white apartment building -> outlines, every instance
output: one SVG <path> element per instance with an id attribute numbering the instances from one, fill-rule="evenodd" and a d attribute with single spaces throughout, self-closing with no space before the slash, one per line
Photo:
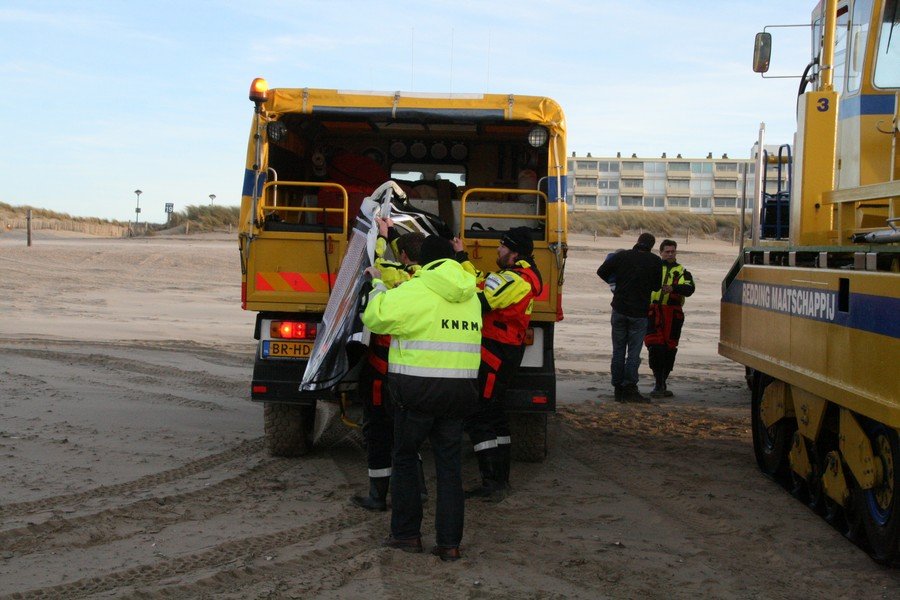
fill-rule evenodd
<path id="1" fill-rule="evenodd" d="M 570 210 L 580 211 L 589 210 L 678 211 L 711 214 L 738 214 L 742 205 L 742 197 L 746 196 L 747 211 L 753 204 L 755 159 L 732 159 L 725 154 L 720 158 L 683 158 L 681 154 L 671 159 L 664 153 L 658 158 L 632 156 L 624 159 L 620 154 L 615 157 L 578 156 L 574 151 L 568 160 L 567 199 Z M 779 172 L 777 159 L 779 147 L 766 145 L 769 156 L 766 187 L 769 193 L 777 193 Z M 780 172 L 782 189 L 787 190 L 790 166 L 783 162 Z M 756 144 L 750 154 L 756 156 Z M 782 148 L 783 156 L 789 151 Z"/>

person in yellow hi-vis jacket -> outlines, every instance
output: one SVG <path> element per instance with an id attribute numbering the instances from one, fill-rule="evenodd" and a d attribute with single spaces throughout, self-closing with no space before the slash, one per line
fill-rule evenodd
<path id="1" fill-rule="evenodd" d="M 466 497 L 479 497 L 494 501 L 502 500 L 508 490 L 511 458 L 511 436 L 504 401 L 505 390 L 519 368 L 524 354 L 524 342 L 533 307 L 533 299 L 541 294 L 542 286 L 541 276 L 534 260 L 532 233 L 528 227 L 516 227 L 502 235 L 497 251 L 496 263 L 500 270 L 488 274 L 477 270 L 468 258 L 459 239 L 453 241 L 458 260 L 466 270 L 476 275 L 479 285 L 478 296 L 482 306 L 484 325 L 482 329 L 482 352 L 479 379 L 481 398 L 479 411 L 467 420 L 465 428 L 473 444 L 482 480 L 481 486 L 466 492 Z"/>
<path id="2" fill-rule="evenodd" d="M 362 317 L 363 322 L 373 333 L 391 335 L 388 364 L 388 385 L 394 407 L 394 444 L 391 483 L 392 507 L 391 532 L 384 545 L 410 552 L 421 552 L 422 501 L 418 479 L 418 450 L 426 438 L 430 440 L 435 460 L 437 491 L 435 524 L 437 544 L 432 552 L 444 560 L 457 560 L 463 531 L 464 503 L 461 475 L 461 448 L 464 419 L 478 406 L 477 381 L 481 350 L 481 306 L 476 294 L 476 279 L 453 259 L 454 252 L 448 240 L 430 235 L 423 243 L 420 254 L 422 268 L 407 282 L 389 291 L 379 279 L 373 279 L 373 289 Z"/>
<path id="3" fill-rule="evenodd" d="M 667 379 L 673 368 L 684 321 L 683 306 L 686 298 L 694 294 L 695 286 L 691 273 L 676 261 L 677 244 L 674 240 L 666 239 L 661 242 L 659 249 L 663 265 L 661 289 L 652 293 L 649 311 L 647 332 L 644 341 L 649 353 L 649 365 L 655 377 L 655 388 L 649 393 L 652 398 L 670 397 L 674 395 L 667 387 Z"/>
<path id="4" fill-rule="evenodd" d="M 369 349 L 359 377 L 358 391 L 364 412 L 363 433 L 366 445 L 369 486 L 368 495 L 353 495 L 350 500 L 355 505 L 370 511 L 385 511 L 387 507 L 387 496 L 392 468 L 393 428 L 393 411 L 388 390 L 385 384 L 388 367 L 390 336 L 373 334 L 370 340 Z M 397 236 L 391 220 L 376 217 L 375 222 L 379 232 L 375 247 L 374 274 L 389 290 L 407 281 L 419 268 L 420 249 L 425 237 L 423 233 L 413 232 Z M 389 242 L 398 261 L 389 261 L 384 257 Z M 421 493 L 426 493 L 420 460 L 419 466 Z"/>

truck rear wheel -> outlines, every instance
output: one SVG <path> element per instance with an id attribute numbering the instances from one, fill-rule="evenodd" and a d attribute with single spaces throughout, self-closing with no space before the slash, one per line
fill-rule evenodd
<path id="1" fill-rule="evenodd" d="M 547 413 L 512 413 L 508 415 L 512 442 L 511 455 L 514 460 L 525 462 L 542 462 L 546 457 L 548 449 Z"/>
<path id="2" fill-rule="evenodd" d="M 796 422 L 790 418 L 783 418 L 770 427 L 766 427 L 760 414 L 763 395 L 767 386 L 774 380 L 770 377 L 757 371 L 754 376 L 754 384 L 752 392 L 751 411 L 754 450 L 759 468 L 767 475 L 777 480 L 782 481 L 789 477 L 790 472 L 788 455 L 796 426 Z"/>
<path id="3" fill-rule="evenodd" d="M 313 423 L 312 418 L 313 411 L 309 407 L 290 404 L 272 403 L 264 403 L 264 429 L 267 449 L 271 456 L 282 457 L 295 457 L 305 455 L 311 448 L 310 432 Z"/>

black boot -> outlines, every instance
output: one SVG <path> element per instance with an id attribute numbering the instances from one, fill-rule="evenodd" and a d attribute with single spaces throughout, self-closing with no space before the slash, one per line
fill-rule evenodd
<path id="1" fill-rule="evenodd" d="M 370 486 L 368 496 L 355 495 L 351 498 L 351 502 L 355 505 L 370 511 L 386 511 L 387 508 L 386 499 L 390 481 L 390 477 L 370 477 Z"/>
<path id="2" fill-rule="evenodd" d="M 661 398 L 666 396 L 665 390 L 666 390 L 665 380 L 666 378 L 664 373 L 660 371 L 654 371 L 654 374 L 656 383 L 654 389 L 650 393 L 650 398 Z"/>
<path id="3" fill-rule="evenodd" d="M 667 388 L 666 381 L 671 371 L 667 371 L 663 377 L 663 395 L 666 397 L 673 397 L 674 393 Z"/>
<path id="4" fill-rule="evenodd" d="M 418 461 L 418 483 L 420 495 L 421 499 L 423 503 L 427 500 L 428 494 L 424 473 L 423 466 L 423 462 L 421 456 L 419 456 Z"/>
<path id="5" fill-rule="evenodd" d="M 641 403 L 647 403 L 651 402 L 651 399 L 641 394 L 636 384 L 635 385 L 623 386 L 624 402 Z"/>
<path id="6" fill-rule="evenodd" d="M 492 448 L 475 453 L 478 461 L 482 482 L 481 486 L 472 489 L 465 492 L 465 498 L 490 498 L 498 487 L 496 468 L 497 464 L 497 448 Z"/>
<path id="7" fill-rule="evenodd" d="M 508 492 L 511 490 L 509 482 L 511 459 L 511 444 L 503 444 L 498 446 L 498 454 L 499 458 L 498 462 L 499 466 L 499 471 L 498 482 L 501 488 Z"/>

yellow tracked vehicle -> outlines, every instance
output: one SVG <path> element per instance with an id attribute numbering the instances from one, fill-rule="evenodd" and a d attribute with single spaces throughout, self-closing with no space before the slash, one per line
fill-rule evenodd
<path id="1" fill-rule="evenodd" d="M 900 154 L 898 150 L 898 95 L 900 91 L 900 7 L 897 0 L 826 0 L 814 7 L 811 21 L 812 59 L 802 77 L 797 108 L 798 122 L 791 159 L 783 153 L 777 167 L 788 172 L 791 187 L 773 194 L 764 187 L 767 165 L 761 129 L 756 174 L 756 203 L 749 247 L 744 247 L 723 284 L 719 353 L 746 366 L 751 392 L 753 443 L 760 470 L 782 482 L 880 562 L 891 563 L 900 556 L 900 252 Z M 765 31 L 757 35 L 753 70 L 767 71 L 772 36 Z"/>

